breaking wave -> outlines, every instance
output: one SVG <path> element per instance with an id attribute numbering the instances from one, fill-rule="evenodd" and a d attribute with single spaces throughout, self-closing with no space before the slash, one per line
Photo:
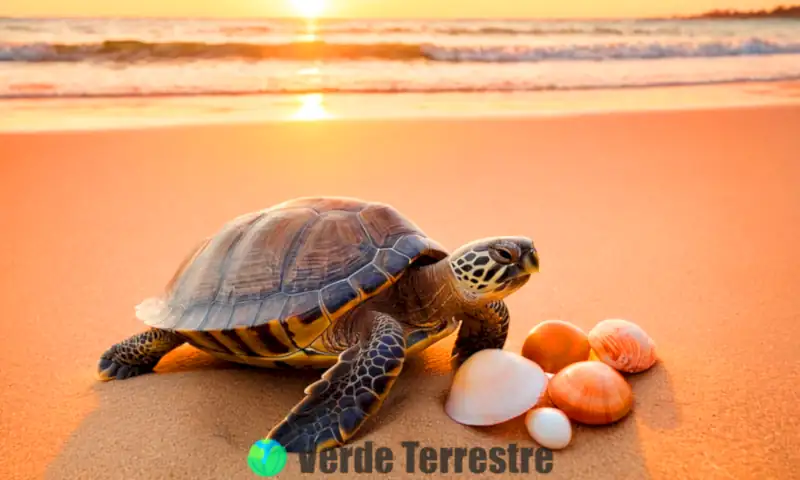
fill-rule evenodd
<path id="1" fill-rule="evenodd" d="M 596 35 L 600 36 L 647 35 L 675 35 L 680 33 L 680 29 L 667 27 L 655 28 L 631 28 L 604 26 L 571 26 L 533 27 L 524 25 L 514 26 L 477 26 L 471 27 L 447 25 L 428 25 L 424 24 L 403 26 L 383 25 L 341 25 L 335 24 L 329 25 L 321 24 L 316 31 L 321 34 L 435 34 L 449 36 L 474 35 L 485 35 L 490 36 L 497 35 L 518 36 L 535 35 Z M 277 25 L 243 25 L 241 26 L 224 26 L 219 29 L 223 34 L 236 36 L 259 35 L 271 33 L 286 33 L 303 34 L 307 32 L 306 27 L 285 27 Z"/>
<path id="2" fill-rule="evenodd" d="M 72 99 L 115 98 L 141 98 L 215 96 L 290 95 L 321 94 L 434 94 L 457 93 L 497 93 L 598 90 L 684 86 L 693 86 L 753 82 L 800 81 L 800 74 L 779 74 L 777 75 L 755 75 L 722 77 L 708 80 L 644 81 L 633 81 L 621 83 L 590 83 L 567 85 L 550 84 L 521 81 L 467 86 L 459 85 L 385 85 L 366 88 L 354 86 L 308 88 L 304 87 L 264 88 L 240 89 L 233 88 L 192 86 L 182 87 L 173 86 L 146 90 L 139 88 L 131 90 L 122 88 L 114 91 L 59 91 L 58 85 L 52 84 L 12 85 L 11 91 L 0 94 L 0 99 Z"/>
<path id="3" fill-rule="evenodd" d="M 108 62 L 154 62 L 209 59 L 276 60 L 321 60 L 336 61 L 359 60 L 406 61 L 424 60 L 442 62 L 531 62 L 561 60 L 612 60 L 714 57 L 789 54 L 800 53 L 800 42 L 786 42 L 757 38 L 736 41 L 624 42 L 544 46 L 446 46 L 431 44 L 384 43 L 364 44 L 329 43 L 321 41 L 274 44 L 183 42 L 146 42 L 135 40 L 110 40 L 100 43 L 78 44 L 0 44 L 0 62 L 78 62 L 85 61 Z"/>

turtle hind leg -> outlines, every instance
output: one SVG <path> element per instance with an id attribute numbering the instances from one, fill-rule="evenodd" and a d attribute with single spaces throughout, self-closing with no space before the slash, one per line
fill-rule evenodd
<path id="1" fill-rule="evenodd" d="M 107 381 L 115 379 L 120 380 L 151 372 L 162 357 L 185 342 L 178 334 L 165 330 L 154 328 L 135 335 L 114 345 L 101 355 L 98 365 L 98 376 L 100 380 Z"/>
<path id="2" fill-rule="evenodd" d="M 402 368 L 406 353 L 404 332 L 400 323 L 390 316 L 377 313 L 368 336 L 342 353 L 337 363 L 323 374 L 322 378 L 305 389 L 306 397 L 266 436 L 284 446 L 287 452 L 317 452 L 343 445 L 354 435 L 370 415 L 377 411 L 387 396 Z"/>

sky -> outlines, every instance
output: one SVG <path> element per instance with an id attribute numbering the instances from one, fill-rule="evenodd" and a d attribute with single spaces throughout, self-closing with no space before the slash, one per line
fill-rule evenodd
<path id="1" fill-rule="evenodd" d="M 0 0 L 0 16 L 148 16 L 211 17 L 277 17 L 298 16 L 304 5 L 322 1 L 322 17 L 369 18 L 513 18 L 517 17 L 528 18 L 555 17 L 580 18 L 653 16 L 698 13 L 714 9 L 739 9 L 748 10 L 773 8 L 781 0 L 672 0 L 658 1 L 626 0 L 378 0 L 114 0 Z"/>

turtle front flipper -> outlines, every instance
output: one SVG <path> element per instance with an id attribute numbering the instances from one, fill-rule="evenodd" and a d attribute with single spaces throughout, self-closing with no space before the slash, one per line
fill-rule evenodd
<path id="1" fill-rule="evenodd" d="M 116 379 L 124 379 L 151 372 L 162 357 L 185 342 L 181 336 L 166 330 L 153 328 L 144 332 L 135 335 L 114 345 L 101 355 L 98 365 L 98 376 L 100 380 L 105 381 Z"/>
<path id="2" fill-rule="evenodd" d="M 484 307 L 461 313 L 459 317 L 462 322 L 452 353 L 458 361 L 462 362 L 478 351 L 485 349 L 503 349 L 507 338 L 509 326 L 509 313 L 504 301 L 498 300 L 489 303 Z"/>
<path id="3" fill-rule="evenodd" d="M 400 323 L 389 315 L 376 312 L 368 335 L 353 346 L 341 353 L 337 363 L 324 373 L 321 379 L 305 388 L 306 397 L 292 409 L 291 413 L 268 434 L 267 438 L 275 440 L 285 447 L 287 452 L 317 452 L 343 445 L 355 434 L 369 416 L 377 411 L 387 396 L 402 368 L 406 354 L 406 344 L 403 328 Z"/>

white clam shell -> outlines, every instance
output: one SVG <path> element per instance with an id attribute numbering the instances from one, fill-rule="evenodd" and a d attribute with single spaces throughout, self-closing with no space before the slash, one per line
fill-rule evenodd
<path id="1" fill-rule="evenodd" d="M 452 419 L 461 424 L 477 426 L 495 425 L 519 416 L 532 408 L 546 392 L 548 378 L 538 364 L 518 354 L 498 349 L 487 349 L 476 353 L 466 360 L 456 372 L 444 410 Z"/>
<path id="2" fill-rule="evenodd" d="M 525 424 L 528 431 L 532 438 L 541 446 L 553 450 L 562 449 L 570 444 L 572 437 L 572 425 L 569 419 L 565 413 L 555 408 L 545 407 L 530 410 L 525 418 Z"/>
<path id="3" fill-rule="evenodd" d="M 655 343 L 643 329 L 634 323 L 620 319 L 609 319 L 600 322 L 589 332 L 588 337 L 590 346 L 599 360 L 620 371 L 628 373 L 636 373 L 644 371 L 653 366 L 657 360 Z"/>

